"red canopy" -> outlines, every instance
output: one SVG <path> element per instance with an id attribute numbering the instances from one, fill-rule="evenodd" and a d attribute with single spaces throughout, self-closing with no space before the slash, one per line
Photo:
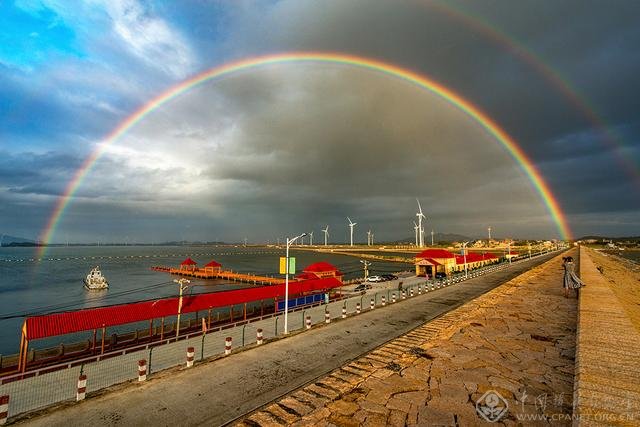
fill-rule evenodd
<path id="1" fill-rule="evenodd" d="M 205 265 L 205 267 L 220 267 L 223 266 L 219 263 L 213 260 L 212 261 Z"/>
<path id="2" fill-rule="evenodd" d="M 172 297 L 126 304 L 64 312 L 26 318 L 23 329 L 26 338 L 30 340 L 90 330 L 170 316 L 177 315 L 179 298 Z M 285 284 L 210 293 L 197 294 L 183 297 L 183 303 L 181 313 L 188 313 L 256 301 L 275 299 L 283 299 L 285 292 Z M 314 279 L 289 283 L 289 293 L 290 297 L 304 293 L 322 291 L 341 286 L 341 282 L 334 277 L 320 279 Z"/>
<path id="3" fill-rule="evenodd" d="M 197 265 L 197 263 L 189 257 L 183 261 L 180 265 Z"/>

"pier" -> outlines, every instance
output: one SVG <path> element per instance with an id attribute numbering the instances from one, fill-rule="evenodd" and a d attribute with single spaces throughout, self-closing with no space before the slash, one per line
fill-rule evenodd
<path id="1" fill-rule="evenodd" d="M 279 278 L 222 270 L 222 265 L 214 261 L 207 264 L 202 268 L 197 268 L 197 263 L 190 258 L 186 258 L 180 265 L 179 268 L 164 266 L 152 266 L 151 270 L 165 272 L 170 274 L 203 279 L 219 279 L 253 284 L 256 285 L 272 285 L 281 284 L 285 281 Z M 290 278 L 290 283 L 298 280 L 294 278 Z"/>

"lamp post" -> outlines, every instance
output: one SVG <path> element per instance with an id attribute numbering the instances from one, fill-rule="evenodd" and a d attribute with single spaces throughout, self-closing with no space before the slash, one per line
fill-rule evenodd
<path id="1" fill-rule="evenodd" d="M 368 277 L 368 268 L 371 264 L 371 263 L 365 260 L 360 260 L 361 263 L 363 263 L 364 269 L 364 280 L 366 281 Z"/>
<path id="2" fill-rule="evenodd" d="M 180 324 L 181 312 L 182 304 L 183 290 L 187 288 L 186 284 L 190 283 L 191 282 L 187 279 L 183 278 L 179 279 L 175 279 L 173 280 L 174 282 L 179 284 L 180 288 L 179 289 L 179 297 L 178 310 L 176 328 L 176 337 L 180 336 L 179 335 Z"/>
<path id="3" fill-rule="evenodd" d="M 289 249 L 290 245 L 298 239 L 303 237 L 307 235 L 307 233 L 302 233 L 302 234 L 291 239 L 287 238 L 286 243 L 286 267 L 285 272 L 286 270 L 285 277 L 285 306 L 284 311 L 285 309 L 284 322 L 284 335 L 288 334 L 288 296 L 289 290 L 288 292 L 289 286 Z"/>
<path id="4" fill-rule="evenodd" d="M 468 274 L 466 256 L 466 247 L 469 242 L 468 241 L 463 243 L 462 242 L 463 250 L 463 256 L 465 272 L 465 279 L 469 278 L 468 277 Z"/>

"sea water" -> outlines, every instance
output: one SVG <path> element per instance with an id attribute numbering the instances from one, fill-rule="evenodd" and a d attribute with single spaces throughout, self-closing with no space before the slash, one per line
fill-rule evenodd
<path id="1" fill-rule="evenodd" d="M 44 256 L 39 260 L 38 248 L 0 247 L 0 354 L 14 354 L 18 351 L 21 328 L 25 315 L 29 315 L 117 304 L 178 295 L 178 285 L 172 281 L 177 277 L 167 273 L 150 270 L 152 266 L 167 266 L 176 267 L 187 257 L 192 257 L 200 267 L 212 260 L 222 263 L 224 270 L 278 277 L 279 258 L 286 254 L 283 248 L 267 247 L 190 246 L 71 246 L 47 248 Z M 290 255 L 296 258 L 296 267 L 298 272 L 313 262 L 324 261 L 331 263 L 344 273 L 346 280 L 363 276 L 362 266 L 356 257 L 292 249 Z M 186 293 L 212 292 L 249 287 L 254 285 L 217 280 L 206 280 L 190 278 L 191 283 Z M 83 280 L 94 266 L 98 266 L 110 284 L 107 291 L 87 291 L 83 286 Z M 412 265 L 372 260 L 370 275 L 412 269 Z M 54 345 L 62 339 L 54 338 L 35 345 L 40 348 L 44 345 Z"/>

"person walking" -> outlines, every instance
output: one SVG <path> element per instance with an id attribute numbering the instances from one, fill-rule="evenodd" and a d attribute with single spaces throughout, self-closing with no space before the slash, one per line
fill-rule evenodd
<path id="1" fill-rule="evenodd" d="M 575 272 L 575 265 L 573 261 L 573 258 L 569 256 L 570 257 L 564 257 L 563 260 L 564 275 L 563 282 L 564 294 L 565 298 L 568 298 L 569 290 L 576 290 L 576 297 L 578 297 L 579 289 L 580 287 L 585 286 L 583 282 L 578 277 Z"/>

